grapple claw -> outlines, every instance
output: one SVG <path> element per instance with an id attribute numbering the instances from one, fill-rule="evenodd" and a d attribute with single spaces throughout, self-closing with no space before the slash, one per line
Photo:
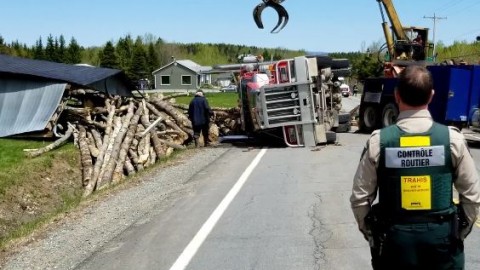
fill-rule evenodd
<path id="1" fill-rule="evenodd" d="M 270 7 L 274 9 L 277 13 L 279 17 L 278 16 L 278 21 L 276 26 L 271 30 L 271 33 L 277 33 L 281 31 L 286 25 L 288 23 L 289 17 L 288 13 L 286 10 L 280 3 L 284 1 L 285 0 L 262 0 L 263 2 L 255 7 L 253 13 L 254 20 L 258 28 L 263 29 L 263 23 L 261 17 L 263 11 L 266 7 Z"/>

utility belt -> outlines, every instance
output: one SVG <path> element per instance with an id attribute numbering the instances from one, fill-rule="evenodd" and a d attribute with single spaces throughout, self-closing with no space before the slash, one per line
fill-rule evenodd
<path id="1" fill-rule="evenodd" d="M 455 218 L 455 213 L 450 213 L 452 214 L 442 214 L 420 215 L 407 215 L 400 217 L 388 217 L 386 218 L 386 222 L 392 224 L 392 225 L 399 224 L 407 224 L 428 223 L 437 223 L 450 222 L 454 220 Z"/>

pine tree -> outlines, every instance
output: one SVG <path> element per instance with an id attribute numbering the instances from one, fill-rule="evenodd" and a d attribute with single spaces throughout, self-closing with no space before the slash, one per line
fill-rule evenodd
<path id="1" fill-rule="evenodd" d="M 41 36 L 36 42 L 35 46 L 33 49 L 33 58 L 39 60 L 43 60 L 45 59 L 45 55 L 42 40 Z"/>
<path id="2" fill-rule="evenodd" d="M 158 69 L 160 65 L 160 61 L 158 55 L 155 50 L 153 43 L 150 43 L 148 47 L 147 60 L 149 76 L 149 77 L 153 76 L 151 74 L 154 70 Z"/>
<path id="3" fill-rule="evenodd" d="M 50 34 L 47 39 L 47 44 L 45 50 L 45 60 L 51 61 L 55 61 L 56 56 L 55 55 L 55 42 L 53 36 Z"/>
<path id="4" fill-rule="evenodd" d="M 135 42 L 133 49 L 133 59 L 130 72 L 130 79 L 135 82 L 146 77 L 148 74 L 147 55 L 145 51 L 143 43 L 140 37 L 138 37 Z"/>
<path id="5" fill-rule="evenodd" d="M 124 70 L 127 75 L 127 76 L 131 76 L 130 71 L 132 63 L 133 55 L 133 41 L 130 35 L 128 35 L 124 38 L 120 38 L 115 48 L 116 53 L 117 53 L 119 65 L 120 69 Z"/>
<path id="6" fill-rule="evenodd" d="M 63 35 L 60 35 L 59 40 L 59 44 L 57 52 L 58 62 L 65 63 L 66 61 L 66 44 L 65 39 Z"/>
<path id="7" fill-rule="evenodd" d="M 69 64 L 76 64 L 81 63 L 81 48 L 74 37 L 72 37 L 69 44 L 68 48 L 66 52 L 65 62 Z"/>
<path id="8" fill-rule="evenodd" d="M 100 59 L 100 65 L 101 67 L 118 69 L 119 65 L 117 57 L 115 53 L 115 49 L 112 42 L 108 41 L 105 46 L 99 57 Z"/>

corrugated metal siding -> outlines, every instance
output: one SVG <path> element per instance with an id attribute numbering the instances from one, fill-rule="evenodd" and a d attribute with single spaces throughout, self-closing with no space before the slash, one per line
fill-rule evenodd
<path id="1" fill-rule="evenodd" d="M 43 130 L 52 116 L 60 102 L 64 92 L 66 85 L 65 83 L 57 83 L 28 80 L 0 79 L 0 137 L 3 137 L 27 132 Z"/>

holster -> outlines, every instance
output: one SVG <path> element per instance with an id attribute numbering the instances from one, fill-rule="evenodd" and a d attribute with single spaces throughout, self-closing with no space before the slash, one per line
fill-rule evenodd
<path id="1" fill-rule="evenodd" d="M 452 237 L 454 241 L 455 242 L 462 241 L 461 237 L 460 232 L 466 228 L 469 227 L 469 223 L 462 205 L 457 203 L 456 207 L 456 211 L 454 212 L 454 216 L 452 220 Z"/>
<path id="2" fill-rule="evenodd" d="M 371 247 L 372 255 L 372 260 L 376 256 L 381 256 L 383 249 L 384 244 L 386 240 L 388 230 L 390 225 L 388 221 L 381 213 L 379 209 L 378 205 L 373 205 L 370 211 L 365 218 L 365 223 L 367 228 L 372 234 L 372 242 L 370 243 Z"/>

